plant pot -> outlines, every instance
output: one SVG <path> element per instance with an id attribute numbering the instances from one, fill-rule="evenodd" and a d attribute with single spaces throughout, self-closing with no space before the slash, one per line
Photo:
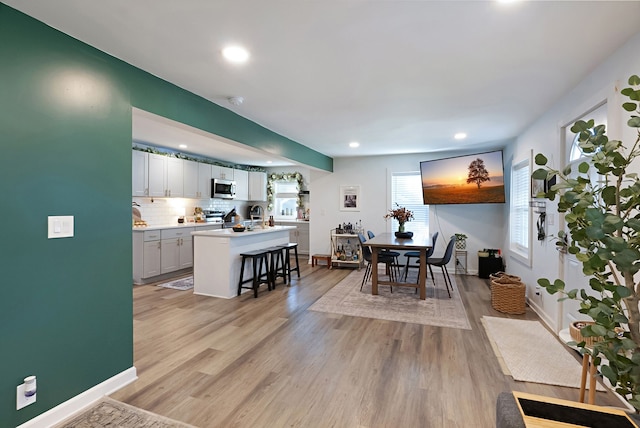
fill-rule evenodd
<path id="1" fill-rule="evenodd" d="M 466 240 L 457 240 L 455 243 L 455 248 L 459 250 L 463 250 L 466 249 Z"/>
<path id="2" fill-rule="evenodd" d="M 570 334 L 573 340 L 579 343 L 584 341 L 586 346 L 590 347 L 596 342 L 601 340 L 601 337 L 586 337 L 582 336 L 581 332 L 581 328 L 587 325 L 592 325 L 596 323 L 592 321 L 575 321 L 570 324 L 569 329 Z"/>
<path id="3" fill-rule="evenodd" d="M 395 234 L 396 238 L 403 239 L 411 239 L 413 236 L 413 232 L 407 231 L 409 232 L 404 232 L 396 231 Z"/>

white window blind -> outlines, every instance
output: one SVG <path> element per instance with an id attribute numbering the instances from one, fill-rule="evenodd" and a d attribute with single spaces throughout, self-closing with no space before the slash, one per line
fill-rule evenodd
<path id="1" fill-rule="evenodd" d="M 422 184 L 419 170 L 411 172 L 400 172 L 392 173 L 391 199 L 392 203 L 391 209 L 397 208 L 396 202 L 399 206 L 404 207 L 413 212 L 414 218 L 405 224 L 405 230 L 418 234 L 422 232 L 427 233 L 429 229 L 429 206 L 423 204 L 422 189 Z M 394 219 L 390 219 L 392 222 L 391 231 L 398 231 L 398 222 Z"/>
<path id="2" fill-rule="evenodd" d="M 519 256 L 528 261 L 530 258 L 530 210 L 529 206 L 530 190 L 530 172 L 529 161 L 525 160 L 513 166 L 511 174 L 511 191 L 510 214 L 510 249 Z"/>

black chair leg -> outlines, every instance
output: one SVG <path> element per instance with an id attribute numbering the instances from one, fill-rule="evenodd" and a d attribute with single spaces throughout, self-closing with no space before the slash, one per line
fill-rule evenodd
<path id="1" fill-rule="evenodd" d="M 369 271 L 370 271 L 371 265 L 370 263 L 367 263 L 364 274 L 360 290 L 361 291 L 365 283 L 366 283 Z"/>
<path id="2" fill-rule="evenodd" d="M 453 289 L 449 275 L 445 265 L 443 265 L 441 266 L 444 278 L 445 284 L 446 287 L 450 298 L 451 298 L 451 293 L 449 287 L 449 285 L 451 285 L 451 289 Z M 447 283 L 447 279 L 449 280 L 449 284 Z"/>

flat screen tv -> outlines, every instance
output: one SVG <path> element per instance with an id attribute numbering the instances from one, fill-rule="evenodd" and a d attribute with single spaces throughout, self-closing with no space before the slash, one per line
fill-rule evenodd
<path id="1" fill-rule="evenodd" d="M 505 203 L 505 197 L 503 163 L 502 150 L 420 162 L 423 199 L 425 205 L 445 204 Z"/>

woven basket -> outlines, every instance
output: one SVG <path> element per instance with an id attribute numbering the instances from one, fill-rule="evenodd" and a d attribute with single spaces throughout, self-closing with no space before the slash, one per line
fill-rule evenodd
<path id="1" fill-rule="evenodd" d="M 596 324 L 592 321 L 573 321 L 569 326 L 569 331 L 571 336 L 573 340 L 579 343 L 583 341 L 585 342 L 585 346 L 590 347 L 596 342 L 601 340 L 601 337 L 586 337 L 582 336 L 581 332 L 581 328 L 587 325 L 591 325 Z"/>
<path id="2" fill-rule="evenodd" d="M 500 312 L 508 314 L 524 314 L 526 311 L 526 305 L 525 296 L 526 288 L 525 284 L 521 282 L 520 277 L 507 274 L 503 272 L 490 275 L 491 283 L 491 298 L 492 308 Z"/>

